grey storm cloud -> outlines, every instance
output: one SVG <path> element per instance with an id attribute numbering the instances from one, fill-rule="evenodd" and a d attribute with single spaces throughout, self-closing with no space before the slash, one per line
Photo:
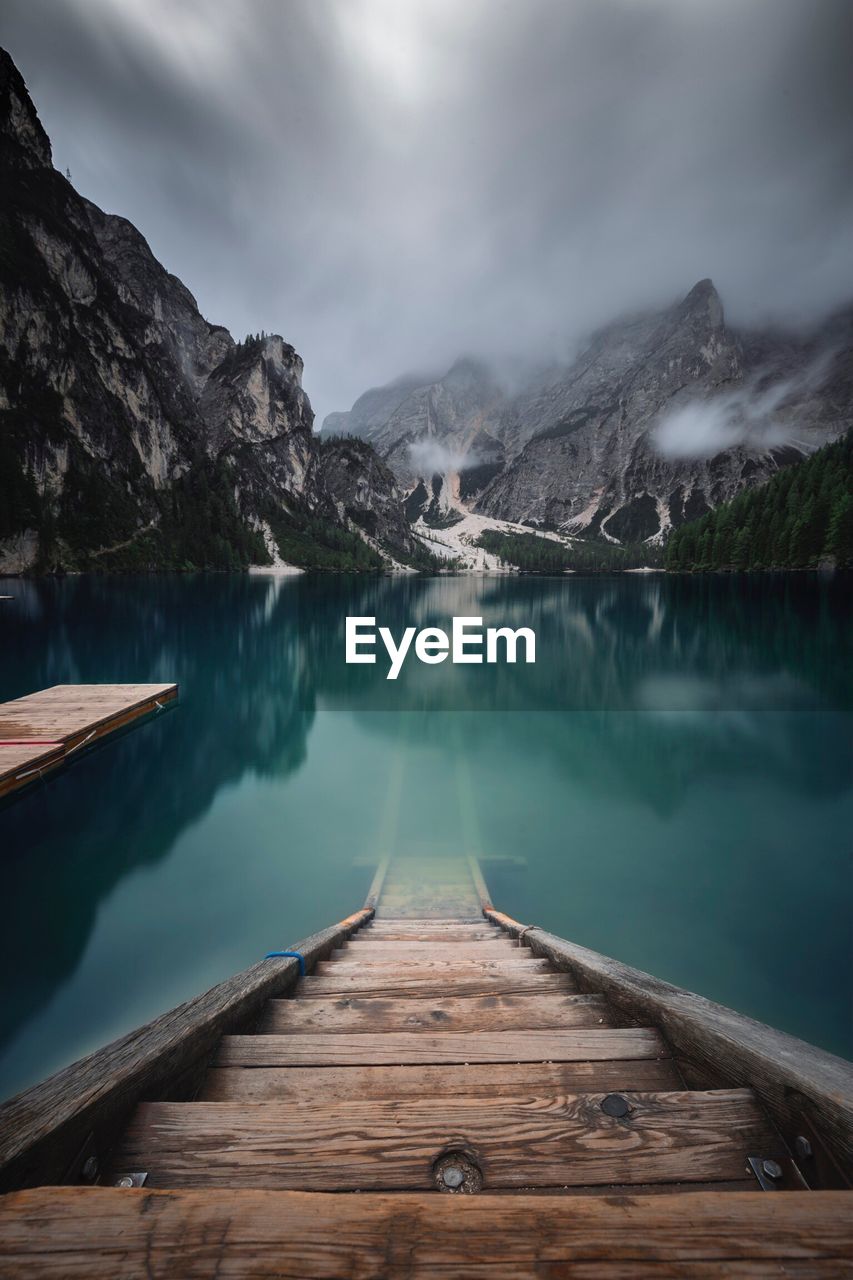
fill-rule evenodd
<path id="1" fill-rule="evenodd" d="M 305 384 L 320 417 L 409 369 L 449 365 L 460 353 L 485 355 L 500 364 L 560 356 L 588 331 L 624 311 L 664 304 L 710 274 L 735 322 L 811 323 L 853 293 L 853 4 L 844 0 L 271 0 L 3 0 L 0 35 L 29 83 L 61 168 L 69 167 L 79 191 L 137 224 L 165 265 L 186 281 L 207 316 L 239 335 L 262 328 L 283 333 L 306 359 Z"/>

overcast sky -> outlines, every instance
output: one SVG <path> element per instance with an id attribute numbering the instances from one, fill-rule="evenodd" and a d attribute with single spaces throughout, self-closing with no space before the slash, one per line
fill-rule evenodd
<path id="1" fill-rule="evenodd" d="M 54 159 L 84 195 L 137 224 L 160 259 L 190 287 L 206 316 L 239 336 L 262 328 L 282 333 L 305 358 L 305 384 L 319 417 L 349 405 L 364 389 L 408 371 L 440 367 L 464 352 L 508 359 L 553 355 L 620 311 L 666 301 L 712 275 L 733 320 L 808 321 L 853 295 L 853 0 L 186 0 L 2 0 L 0 38 L 22 69 L 54 147 Z"/>

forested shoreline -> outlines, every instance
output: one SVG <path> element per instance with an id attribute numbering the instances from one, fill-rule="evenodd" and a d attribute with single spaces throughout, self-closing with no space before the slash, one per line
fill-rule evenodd
<path id="1" fill-rule="evenodd" d="M 699 519 L 675 530 L 667 542 L 665 560 L 667 570 L 702 572 L 727 570 L 810 569 L 825 564 L 842 568 L 853 567 L 853 429 L 841 439 L 818 450 L 804 462 L 784 468 L 763 485 L 743 492 Z"/>

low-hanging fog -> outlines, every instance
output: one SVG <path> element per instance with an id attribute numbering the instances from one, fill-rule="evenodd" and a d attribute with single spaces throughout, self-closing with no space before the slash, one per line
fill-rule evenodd
<path id="1" fill-rule="evenodd" d="M 441 368 L 465 352 L 506 364 L 560 355 L 591 328 L 626 310 L 665 303 L 710 274 L 733 321 L 807 324 L 853 294 L 853 4 L 846 0 L 262 0 L 4 0 L 0 38 L 22 69 L 54 145 L 54 158 L 83 194 L 136 223 L 160 258 L 194 291 L 205 314 L 240 335 L 262 329 L 282 332 L 306 359 L 305 383 L 319 417 L 348 406 L 362 390 L 414 368 Z"/>

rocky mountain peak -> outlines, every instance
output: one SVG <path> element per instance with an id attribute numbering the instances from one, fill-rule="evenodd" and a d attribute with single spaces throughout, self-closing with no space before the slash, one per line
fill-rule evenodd
<path id="1" fill-rule="evenodd" d="M 23 78 L 8 53 L 0 48 L 0 130 L 4 143 L 10 143 L 7 163 L 32 168 L 50 168 L 52 164 L 51 146 L 28 92 Z"/>
<path id="2" fill-rule="evenodd" d="M 696 283 L 677 308 L 680 317 L 690 316 L 703 319 L 713 328 L 722 328 L 724 324 L 724 313 L 722 301 L 711 279 L 705 278 Z"/>

